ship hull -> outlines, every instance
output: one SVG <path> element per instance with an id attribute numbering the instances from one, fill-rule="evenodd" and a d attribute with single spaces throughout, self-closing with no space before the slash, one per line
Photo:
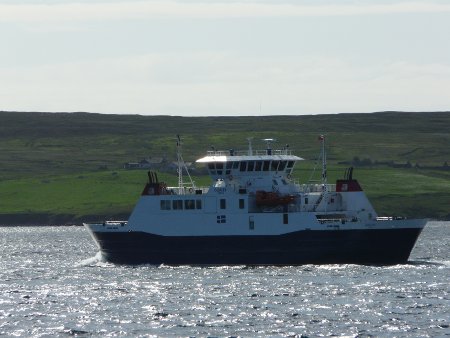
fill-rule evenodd
<path id="1" fill-rule="evenodd" d="M 353 264 L 388 265 L 406 263 L 422 228 L 408 228 L 391 229 L 337 230 L 305 230 L 279 235 L 259 236 L 166 236 L 156 235 L 144 232 L 119 232 L 91 231 L 105 259 L 110 262 L 121 264 L 214 265 L 291 265 L 314 264 Z"/>

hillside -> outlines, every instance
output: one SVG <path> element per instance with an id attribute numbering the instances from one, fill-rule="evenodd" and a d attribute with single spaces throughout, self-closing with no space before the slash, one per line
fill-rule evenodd
<path id="1" fill-rule="evenodd" d="M 384 112 L 369 114 L 349 114 L 293 116 L 233 117 L 197 117 L 114 115 L 83 113 L 64 113 L 0 112 L 0 201 L 9 201 L 0 206 L 0 215 L 46 215 L 52 217 L 59 214 L 78 219 L 84 216 L 126 215 L 134 203 L 144 180 L 140 175 L 145 173 L 120 170 L 126 162 L 152 157 L 166 157 L 168 161 L 175 160 L 175 134 L 181 134 L 185 161 L 193 161 L 213 146 L 219 149 L 243 149 L 247 147 L 246 137 L 254 137 L 254 147 L 262 147 L 261 138 L 275 138 L 279 147 L 289 144 L 296 154 L 308 160 L 297 171 L 302 180 L 309 175 L 300 169 L 312 167 L 319 150 L 317 135 L 326 134 L 330 172 L 337 177 L 343 172 L 343 168 L 351 164 L 361 166 L 362 181 L 377 208 L 385 212 L 399 211 L 404 214 L 444 218 L 450 216 L 450 174 L 443 167 L 445 162 L 450 163 L 450 112 L 411 113 L 403 112 Z M 106 198 L 99 206 L 95 191 L 108 196 L 108 191 L 115 191 L 117 181 L 124 190 L 123 199 L 115 204 Z M 69 202 L 63 192 L 82 181 L 79 177 L 90 177 L 89 192 L 77 191 Z M 39 192 L 45 191 L 52 207 L 46 207 L 45 198 L 40 204 L 23 197 L 27 191 L 39 196 Z M 103 180 L 94 176 L 103 173 L 109 177 L 116 173 L 115 180 Z M 376 178 L 389 188 L 384 192 L 372 178 Z M 174 176 L 168 176 L 167 180 L 175 180 Z M 83 203 L 94 207 L 83 208 Z M 62 192 L 54 197 L 54 192 Z M 408 177 L 412 182 L 403 180 Z"/>

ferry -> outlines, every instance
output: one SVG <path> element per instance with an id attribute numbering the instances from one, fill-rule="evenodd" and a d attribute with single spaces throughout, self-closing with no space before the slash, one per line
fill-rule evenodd
<path id="1" fill-rule="evenodd" d="M 96 243 L 105 261 L 119 264 L 188 265 L 292 265 L 315 264 L 352 264 L 389 265 L 406 263 L 418 237 L 426 224 L 427 219 L 407 219 L 399 217 L 379 217 L 366 196 L 360 184 L 353 176 L 353 168 L 348 168 L 343 177 L 332 184 L 328 184 L 325 148 L 325 137 L 320 135 L 321 153 L 318 163 L 321 163 L 321 178 L 316 182 L 301 183 L 292 177 L 294 168 L 303 159 L 293 154 L 288 144 L 281 149 L 274 149 L 274 139 L 264 139 L 265 145 L 262 150 L 253 150 L 252 138 L 248 138 L 248 150 L 238 151 L 233 149 L 224 151 L 212 149 L 196 162 L 206 166 L 212 182 L 209 187 L 198 187 L 192 179 L 184 163 L 181 152 L 181 139 L 177 136 L 178 186 L 170 187 L 159 181 L 156 172 L 148 171 L 148 180 L 136 205 L 127 221 L 108 221 L 84 224 Z"/>

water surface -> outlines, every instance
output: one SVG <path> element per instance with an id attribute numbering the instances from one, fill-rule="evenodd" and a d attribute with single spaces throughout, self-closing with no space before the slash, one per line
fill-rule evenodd
<path id="1" fill-rule="evenodd" d="M 450 336 L 450 222 L 432 222 L 427 225 L 411 255 L 409 264 L 384 267 L 349 265 L 308 265 L 297 267 L 215 267 L 121 266 L 102 262 L 98 250 L 86 230 L 80 227 L 0 227 L 1 260 L 0 265 L 0 335 L 32 337 L 59 336 L 259 336 L 394 336 L 403 337 Z"/>

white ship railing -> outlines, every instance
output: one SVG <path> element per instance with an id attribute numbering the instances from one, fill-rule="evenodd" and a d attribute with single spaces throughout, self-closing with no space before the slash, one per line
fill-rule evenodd
<path id="1" fill-rule="evenodd" d="M 243 150 L 210 150 L 212 151 L 207 151 L 207 156 L 249 156 L 249 151 L 247 150 L 241 151 Z M 288 149 L 284 149 L 276 150 L 272 149 L 271 151 L 270 149 L 270 155 L 292 155 L 292 150 Z M 268 155 L 268 150 L 253 150 L 252 152 L 253 156 L 263 156 Z"/>
<path id="2" fill-rule="evenodd" d="M 205 194 L 209 191 L 209 187 L 195 187 L 197 188 L 189 187 L 168 187 L 167 189 L 171 194 L 176 195 L 188 195 Z"/>
<path id="3" fill-rule="evenodd" d="M 323 184 L 299 184 L 295 183 L 295 185 L 299 192 L 307 193 L 314 192 L 323 192 L 325 189 L 323 188 L 325 188 Z M 328 192 L 335 192 L 336 190 L 336 184 L 326 184 L 326 190 Z"/>

